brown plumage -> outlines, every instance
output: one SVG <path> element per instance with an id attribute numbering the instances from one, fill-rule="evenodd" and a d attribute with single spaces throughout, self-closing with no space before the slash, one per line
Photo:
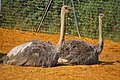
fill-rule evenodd
<path id="1" fill-rule="evenodd" d="M 103 44 L 102 31 L 102 19 L 104 15 L 102 14 L 100 14 L 99 17 L 99 40 L 97 44 L 95 45 L 89 44 L 89 43 L 78 40 L 74 40 L 66 41 L 63 46 L 61 51 L 62 51 L 59 55 L 60 58 L 59 58 L 58 62 L 62 62 L 62 60 L 71 64 L 94 64 L 98 62 L 98 57 L 101 52 L 103 48 Z"/>

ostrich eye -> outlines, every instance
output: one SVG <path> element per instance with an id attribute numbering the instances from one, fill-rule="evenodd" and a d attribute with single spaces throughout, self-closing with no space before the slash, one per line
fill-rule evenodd
<path id="1" fill-rule="evenodd" d="M 65 9 L 68 9 L 68 7 L 65 7 Z"/>

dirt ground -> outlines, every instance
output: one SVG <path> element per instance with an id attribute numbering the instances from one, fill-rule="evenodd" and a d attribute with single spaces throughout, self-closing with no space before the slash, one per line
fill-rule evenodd
<path id="1" fill-rule="evenodd" d="M 0 65 L 0 80 L 120 80 L 120 42 L 113 42 L 109 40 L 105 40 L 104 48 L 102 52 L 99 57 L 99 59 L 102 63 L 101 64 L 89 65 L 74 65 L 76 66 L 68 65 L 59 65 L 55 67 L 50 68 L 32 67 L 27 67 L 11 65 Z M 0 28 L 0 52 L 2 52 L 5 54 L 11 50 L 14 47 L 18 45 L 26 42 L 30 40 L 36 40 L 51 41 L 53 44 L 54 45 L 58 42 L 59 36 L 58 34 L 46 34 L 40 33 L 40 34 L 32 32 L 26 32 L 15 30 L 11 30 Z M 68 40 L 76 39 L 77 40 L 82 40 L 89 43 L 96 44 L 98 40 L 94 40 L 86 38 L 80 38 L 73 36 L 66 36 L 65 39 Z M 0 54 L 0 58 L 2 55 L 4 54 Z"/>

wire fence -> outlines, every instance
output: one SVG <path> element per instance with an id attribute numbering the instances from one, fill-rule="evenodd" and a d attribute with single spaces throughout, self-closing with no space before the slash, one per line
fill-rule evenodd
<path id="1" fill-rule="evenodd" d="M 71 7 L 72 7 L 72 4 L 70 0 L 51 0 L 51 3 L 44 18 L 42 22 L 42 25 L 40 25 L 41 20 L 45 13 L 45 11 L 48 5 L 48 2 L 50 2 L 50 0 L 2 0 L 1 4 L 0 21 L 0 27 L 3 27 L 11 29 L 17 29 L 25 31 L 33 31 L 35 32 L 38 28 L 40 26 L 39 32 L 42 33 L 59 33 L 60 31 L 60 14 L 61 6 L 65 4 Z M 120 41 L 120 0 L 73 0 L 75 9 L 76 17 L 77 15 L 78 28 L 82 37 L 85 37 L 98 38 L 98 15 L 101 13 L 105 14 L 107 18 L 104 19 L 103 26 L 103 33 L 105 39 L 110 39 L 116 41 Z M 74 18 L 74 13 L 72 10 L 71 13 L 67 15 L 66 16 L 66 33 L 70 35 L 77 35 L 77 31 Z"/>

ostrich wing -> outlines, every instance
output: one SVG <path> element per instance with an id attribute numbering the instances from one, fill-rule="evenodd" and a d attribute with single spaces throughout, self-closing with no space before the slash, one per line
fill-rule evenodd
<path id="1" fill-rule="evenodd" d="M 23 44 L 22 44 L 13 48 L 7 55 L 9 58 L 18 54 L 19 53 L 21 53 L 24 49 L 32 44 L 32 42 L 28 42 Z"/>

